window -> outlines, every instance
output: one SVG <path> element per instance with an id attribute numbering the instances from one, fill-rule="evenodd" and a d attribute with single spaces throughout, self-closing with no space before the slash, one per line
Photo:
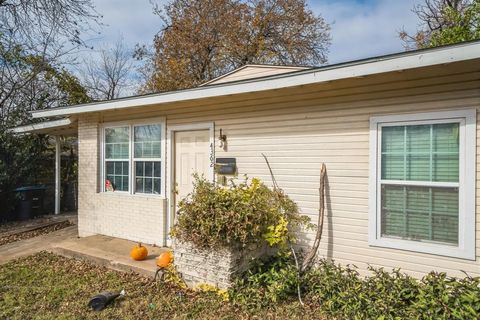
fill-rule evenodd
<path id="1" fill-rule="evenodd" d="M 159 123 L 134 123 L 116 126 L 107 126 L 104 130 L 104 171 L 105 191 L 120 191 L 141 194 L 150 194 L 163 195 L 162 179 L 164 162 L 162 153 L 164 152 L 163 122 Z"/>
<path id="2" fill-rule="evenodd" d="M 465 258 L 474 259 L 475 255 L 475 137 L 476 133 L 475 110 L 453 112 L 375 117 L 371 119 L 371 153 L 372 173 L 370 185 L 370 219 L 369 242 L 374 245 Z"/>
<path id="3" fill-rule="evenodd" d="M 148 193 L 161 194 L 161 138 L 161 125 L 157 124 L 153 124 L 149 125 L 134 126 L 134 152 L 135 174 L 135 191 L 138 193 Z"/>
<path id="4" fill-rule="evenodd" d="M 115 190 L 122 191 L 128 191 L 129 187 L 129 127 L 123 127 L 105 128 L 105 166 L 106 178 Z"/>

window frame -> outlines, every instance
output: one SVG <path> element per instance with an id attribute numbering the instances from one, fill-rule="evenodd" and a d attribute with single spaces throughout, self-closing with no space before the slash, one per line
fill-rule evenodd
<path id="1" fill-rule="evenodd" d="M 110 122 L 104 123 L 101 127 L 100 142 L 101 140 L 101 162 L 100 167 L 101 173 L 100 175 L 101 179 L 100 192 L 107 194 L 119 194 L 143 197 L 159 197 L 165 199 L 166 191 L 166 166 L 165 162 L 166 156 L 166 121 L 165 117 L 158 117 L 158 118 Z M 129 126 L 129 157 L 128 161 L 129 177 L 128 191 L 123 191 L 115 190 L 115 192 L 108 192 L 105 187 L 106 171 L 106 161 L 112 161 L 112 159 L 105 159 L 106 146 L 105 139 L 105 130 L 111 128 L 125 127 Z M 134 128 L 138 126 L 149 125 L 154 125 L 156 124 L 161 126 L 161 158 L 134 158 Z M 151 193 L 137 193 L 135 189 L 136 174 L 134 166 L 136 161 L 161 161 L 161 178 L 160 187 L 161 189 L 159 194 Z"/>
<path id="2" fill-rule="evenodd" d="M 463 109 L 454 111 L 431 112 L 380 116 L 370 117 L 370 166 L 369 189 L 369 246 L 391 248 L 472 260 L 475 260 L 475 222 L 476 210 L 475 206 L 476 184 L 476 109 Z M 412 240 L 381 237 L 381 145 L 382 127 L 445 123 L 455 123 L 459 123 L 459 182 L 443 182 L 407 181 L 399 180 L 398 185 L 458 187 L 459 207 L 459 217 L 458 246 L 433 242 L 425 242 Z"/>

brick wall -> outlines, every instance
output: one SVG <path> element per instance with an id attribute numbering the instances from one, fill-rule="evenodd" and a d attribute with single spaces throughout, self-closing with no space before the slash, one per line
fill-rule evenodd
<path id="1" fill-rule="evenodd" d="M 235 250 L 221 249 L 217 250 L 199 249 L 190 244 L 185 242 L 175 241 L 173 248 L 174 256 L 174 266 L 188 286 L 193 288 L 200 284 L 206 283 L 223 289 L 231 286 L 235 278 L 245 272 L 254 258 L 258 258 L 274 252 L 269 250 L 265 244 L 253 244 L 242 250 Z"/>
<path id="2" fill-rule="evenodd" d="M 78 215 L 79 235 L 83 237 L 96 234 L 101 234 L 151 244 L 164 245 L 166 218 L 166 201 L 155 196 L 135 195 L 116 193 L 100 193 L 100 146 L 99 139 L 100 135 L 99 120 L 97 115 L 85 115 L 78 120 L 79 162 L 78 160 L 79 200 Z"/>

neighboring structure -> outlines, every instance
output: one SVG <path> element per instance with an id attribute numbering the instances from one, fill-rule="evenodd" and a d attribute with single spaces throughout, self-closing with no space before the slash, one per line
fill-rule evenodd
<path id="1" fill-rule="evenodd" d="M 480 41 L 404 53 L 253 79 L 239 79 L 240 71 L 199 88 L 33 112 L 35 118 L 67 117 L 78 129 L 79 153 L 79 232 L 81 236 L 102 234 L 160 245 L 168 245 L 168 231 L 172 224 L 176 201 L 191 191 L 191 174 L 196 171 L 220 182 L 225 180 L 214 172 L 215 162 L 235 163 L 238 176 L 245 174 L 270 182 L 270 176 L 261 153 L 268 157 L 278 183 L 298 204 L 302 212 L 316 221 L 318 210 L 318 187 L 321 162 L 326 163 L 328 172 L 327 195 L 327 213 L 320 255 L 342 264 L 354 264 L 364 271 L 368 265 L 402 269 L 417 277 L 432 270 L 448 272 L 451 276 L 480 275 L 480 208 L 476 205 L 479 174 L 476 169 L 480 153 L 476 145 L 476 137 L 480 132 L 476 114 L 480 104 Z M 301 235 L 305 245 L 314 239 L 311 232 Z"/>

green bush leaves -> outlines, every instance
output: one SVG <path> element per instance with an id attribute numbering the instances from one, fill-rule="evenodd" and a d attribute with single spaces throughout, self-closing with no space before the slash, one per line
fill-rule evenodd
<path id="1" fill-rule="evenodd" d="M 257 178 L 237 184 L 233 184 L 229 187 L 218 186 L 196 175 L 194 183 L 194 192 L 179 203 L 178 220 L 172 231 L 172 235 L 182 241 L 190 242 L 200 248 L 233 248 L 244 247 L 249 244 L 267 241 L 271 245 L 278 245 L 295 240 L 294 230 L 309 221 L 307 217 L 299 215 L 297 205 L 280 190 L 271 190 Z"/>
<path id="2" fill-rule="evenodd" d="M 299 280 L 305 301 L 318 307 L 322 314 L 329 315 L 341 319 L 480 319 L 480 277 L 475 278 L 469 277 L 462 279 L 448 277 L 443 273 L 430 272 L 420 281 L 397 270 L 390 272 L 380 269 L 370 268 L 371 275 L 365 278 L 361 277 L 355 268 L 349 266 L 343 267 L 327 261 L 320 261 L 319 265 L 307 272 L 299 279 L 296 275 L 297 271 L 291 257 L 275 257 L 266 262 L 257 262 L 236 285 L 230 292 L 232 302 L 252 308 L 265 307 L 281 301 L 296 298 L 296 287 Z"/>

